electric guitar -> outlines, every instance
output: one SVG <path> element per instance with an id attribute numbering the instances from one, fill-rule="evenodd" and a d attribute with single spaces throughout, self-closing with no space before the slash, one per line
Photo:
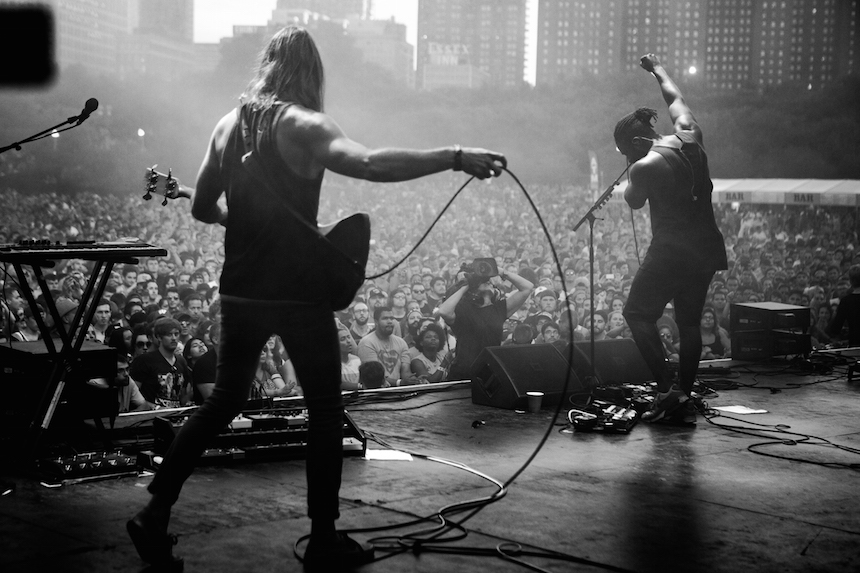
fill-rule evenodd
<path id="1" fill-rule="evenodd" d="M 319 232 L 324 236 L 339 250 L 362 267 L 366 267 L 369 254 L 370 228 L 370 219 L 366 213 L 356 213 L 324 225 L 318 225 Z M 179 198 L 190 199 L 195 189 L 184 185 L 176 178 L 172 176 L 172 170 L 168 170 L 167 174 L 156 171 L 157 164 L 145 170 L 145 191 L 144 200 L 151 200 L 153 194 L 164 196 L 163 205 L 167 205 L 168 201 Z"/>

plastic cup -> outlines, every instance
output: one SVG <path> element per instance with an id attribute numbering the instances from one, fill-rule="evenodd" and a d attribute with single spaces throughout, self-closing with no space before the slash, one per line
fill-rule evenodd
<path id="1" fill-rule="evenodd" d="M 544 394 L 543 392 L 527 392 L 528 406 L 528 411 L 531 413 L 536 413 L 540 411 Z"/>

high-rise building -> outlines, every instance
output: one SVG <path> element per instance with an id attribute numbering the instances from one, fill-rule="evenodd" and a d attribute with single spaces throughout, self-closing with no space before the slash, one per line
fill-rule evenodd
<path id="1" fill-rule="evenodd" d="M 55 45 L 57 66 L 61 71 L 71 65 L 79 65 L 96 74 L 113 74 L 117 72 L 120 42 L 130 33 L 130 10 L 128 1 L 98 0 L 49 0 L 46 4 L 53 12 L 55 24 Z"/>
<path id="2" fill-rule="evenodd" d="M 362 53 L 364 61 L 378 66 L 389 72 L 397 85 L 404 87 L 414 87 L 414 74 L 413 67 L 414 47 L 406 41 L 406 26 L 391 20 L 359 20 L 348 23 L 347 34 L 354 39 L 355 45 Z"/>
<path id="3" fill-rule="evenodd" d="M 539 0 L 536 66 L 536 84 L 552 84 L 570 77 L 618 73 L 635 69 L 642 54 L 653 52 L 663 59 L 680 79 L 696 79 L 715 89 L 759 88 L 789 82 L 797 82 L 811 89 L 820 88 L 841 75 L 858 72 L 858 2 L 832 0 Z"/>
<path id="4" fill-rule="evenodd" d="M 418 88 L 431 89 L 445 85 L 459 85 L 473 87 L 486 83 L 500 87 L 517 87 L 522 85 L 525 65 L 526 0 L 419 0 L 418 9 L 416 84 Z"/>
<path id="5" fill-rule="evenodd" d="M 369 18 L 370 13 L 372 6 L 372 0 L 278 0 L 276 10 L 304 10 L 320 14 L 330 19 L 341 20 L 350 20 L 365 19 Z"/>
<path id="6" fill-rule="evenodd" d="M 194 13 L 193 0 L 132 0 L 130 14 L 132 18 L 137 18 L 137 23 L 133 21 L 132 28 L 139 32 L 169 38 L 181 42 L 193 43 Z"/>

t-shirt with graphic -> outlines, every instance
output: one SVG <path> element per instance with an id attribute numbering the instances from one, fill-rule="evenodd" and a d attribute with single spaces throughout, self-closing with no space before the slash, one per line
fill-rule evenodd
<path id="1" fill-rule="evenodd" d="M 394 334 L 383 340 L 379 338 L 375 331 L 362 338 L 358 345 L 357 353 L 362 363 L 377 361 L 384 366 L 386 380 L 392 385 L 396 385 L 401 376 L 401 365 L 409 366 L 411 362 L 408 345 L 402 338 Z"/>
<path id="2" fill-rule="evenodd" d="M 171 365 L 157 349 L 136 357 L 131 364 L 129 373 L 130 377 L 138 383 L 141 392 L 147 401 L 161 407 L 178 407 L 182 405 L 183 396 L 187 393 L 186 386 L 191 383 L 191 376 L 185 360 L 182 356 L 175 355 L 175 362 Z"/>

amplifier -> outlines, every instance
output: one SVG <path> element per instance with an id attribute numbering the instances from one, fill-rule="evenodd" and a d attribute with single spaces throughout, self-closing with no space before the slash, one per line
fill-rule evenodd
<path id="1" fill-rule="evenodd" d="M 3 376 L 25 375 L 31 377 L 42 375 L 49 376 L 54 359 L 48 352 L 44 340 L 24 342 L 12 341 L 0 345 L 0 362 Z M 84 341 L 76 360 L 72 367 L 71 378 L 87 379 L 102 377 L 112 380 L 116 377 L 116 349 L 97 342 Z M 63 344 L 62 339 L 53 339 L 58 355 L 62 352 Z"/>
<path id="2" fill-rule="evenodd" d="M 794 355 L 805 355 L 811 353 L 811 335 L 782 329 L 774 329 L 772 330 L 758 330 L 734 332 L 731 337 L 732 359 L 741 360 L 762 360 L 773 356 Z"/>
<path id="3" fill-rule="evenodd" d="M 731 305 L 731 334 L 743 331 L 748 331 L 781 329 L 802 332 L 808 332 L 811 318 L 810 308 L 773 302 L 763 302 L 761 303 L 736 303 Z"/>

